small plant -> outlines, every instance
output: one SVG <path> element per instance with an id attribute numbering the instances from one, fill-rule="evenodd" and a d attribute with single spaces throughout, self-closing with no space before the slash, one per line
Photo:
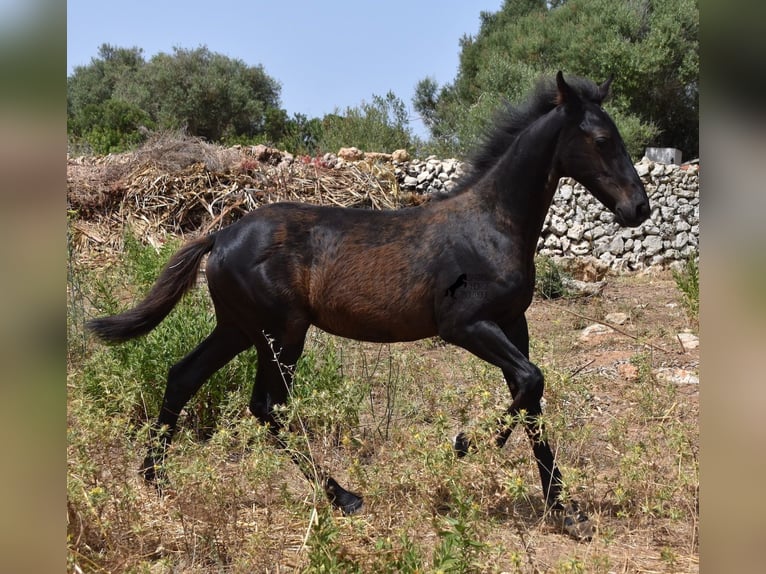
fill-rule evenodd
<path id="1" fill-rule="evenodd" d="M 318 509 L 314 517 L 315 521 L 307 544 L 309 548 L 309 566 L 306 572 L 312 574 L 342 572 L 359 572 L 361 568 L 347 554 L 340 542 L 341 535 L 329 509 L 329 508 Z"/>
<path id="2" fill-rule="evenodd" d="M 476 527 L 478 519 L 478 506 L 473 500 L 456 481 L 451 481 L 449 486 L 453 510 L 452 515 L 444 518 L 444 524 L 439 531 L 440 543 L 434 552 L 433 567 L 437 572 L 454 573 L 472 572 L 476 569 L 477 555 L 486 545 L 480 541 Z"/>
<path id="3" fill-rule="evenodd" d="M 690 255 L 687 260 L 684 267 L 680 271 L 674 270 L 673 274 L 676 284 L 683 295 L 683 304 L 692 319 L 698 319 L 699 311 L 699 270 L 698 263 L 694 255 Z"/>
<path id="4" fill-rule="evenodd" d="M 566 296 L 568 292 L 564 280 L 566 275 L 558 264 L 548 256 L 538 256 L 535 261 L 536 274 L 535 285 L 536 292 L 544 299 L 556 299 Z"/>
<path id="5" fill-rule="evenodd" d="M 375 543 L 376 559 L 372 568 L 367 571 L 383 574 L 413 574 L 424 571 L 423 566 L 423 560 L 420 551 L 416 546 L 407 533 L 401 533 L 398 543 L 390 537 L 381 538 Z"/>
<path id="6" fill-rule="evenodd" d="M 344 433 L 356 428 L 359 422 L 359 409 L 364 397 L 365 389 L 355 385 L 353 381 L 343 375 L 340 356 L 332 339 L 319 335 L 304 352 L 296 367 L 293 387 L 289 404 L 284 407 L 287 423 L 298 420 L 312 433 L 320 433 L 333 447 L 342 444 Z"/>

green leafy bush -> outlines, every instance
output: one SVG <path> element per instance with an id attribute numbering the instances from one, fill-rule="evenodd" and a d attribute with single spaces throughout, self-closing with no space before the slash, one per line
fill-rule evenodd
<path id="1" fill-rule="evenodd" d="M 697 319 L 699 315 L 699 269 L 696 257 L 692 255 L 687 260 L 684 267 L 680 271 L 674 270 L 673 274 L 676 284 L 683 295 L 683 303 L 688 312 L 693 319 Z"/>
<path id="2" fill-rule="evenodd" d="M 554 299 L 566 296 L 567 290 L 564 281 L 566 274 L 552 259 L 546 256 L 537 256 L 535 263 L 536 270 L 535 285 L 535 289 L 539 296 L 545 299 Z"/>
<path id="3" fill-rule="evenodd" d="M 85 358 L 82 368 L 84 394 L 92 405 L 105 414 L 128 414 L 133 422 L 138 425 L 155 418 L 159 412 L 169 368 L 184 357 L 214 329 L 215 321 L 209 298 L 205 289 L 194 289 L 182 299 L 176 307 L 160 325 L 147 335 L 119 345 L 99 346 Z M 172 253 L 180 246 L 176 241 L 166 242 L 158 251 L 129 234 L 125 236 L 123 258 L 115 267 L 104 273 L 94 274 L 88 279 L 92 289 L 88 295 L 97 315 L 113 314 L 135 304 L 148 291 Z M 241 354 L 216 373 L 201 389 L 186 408 L 186 419 L 182 424 L 197 436 L 206 437 L 211 434 L 222 412 L 241 412 L 247 405 L 251 385 L 255 377 L 257 361 L 253 350 Z M 128 293 L 123 299 L 128 305 L 118 303 L 114 293 Z"/>

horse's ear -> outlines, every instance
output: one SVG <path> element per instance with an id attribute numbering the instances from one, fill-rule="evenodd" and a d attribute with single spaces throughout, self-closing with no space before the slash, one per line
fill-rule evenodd
<path id="1" fill-rule="evenodd" d="M 579 97 L 572 87 L 564 81 L 563 73 L 559 70 L 556 75 L 557 92 L 556 99 L 556 105 L 564 105 L 572 107 L 579 107 L 580 102 Z"/>
<path id="2" fill-rule="evenodd" d="M 614 79 L 613 73 L 604 83 L 599 86 L 598 90 L 600 101 L 601 102 L 605 101 L 608 98 L 611 84 Z"/>

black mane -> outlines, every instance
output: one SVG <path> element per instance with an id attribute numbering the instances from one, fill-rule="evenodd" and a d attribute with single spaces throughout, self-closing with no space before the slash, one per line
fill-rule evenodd
<path id="1" fill-rule="evenodd" d="M 496 112 L 479 144 L 469 156 L 466 162 L 465 174 L 457 182 L 454 188 L 442 197 L 448 197 L 461 193 L 474 185 L 500 160 L 522 131 L 535 121 L 555 108 L 558 93 L 555 78 L 543 78 L 537 84 L 524 104 L 516 107 L 507 102 Z M 566 78 L 566 82 L 575 90 L 582 99 L 598 103 L 602 101 L 598 85 L 588 79 L 571 76 Z"/>

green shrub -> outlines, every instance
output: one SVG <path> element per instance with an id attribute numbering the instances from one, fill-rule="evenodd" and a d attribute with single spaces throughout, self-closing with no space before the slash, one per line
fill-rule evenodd
<path id="1" fill-rule="evenodd" d="M 535 285 L 535 289 L 539 296 L 545 299 L 556 299 L 567 295 L 567 290 L 564 281 L 566 275 L 562 269 L 550 258 L 546 256 L 538 256 L 535 262 L 536 272 Z"/>
<path id="2" fill-rule="evenodd" d="M 326 115 L 322 120 L 321 133 L 318 138 L 318 149 L 325 151 L 336 152 L 342 147 L 354 146 L 364 151 L 392 152 L 398 149 L 411 149 L 413 140 L 409 125 L 409 121 L 405 104 L 390 90 L 385 97 L 373 95 L 372 102 L 363 102 L 360 106 L 347 108 L 342 112 L 338 110 L 333 114 Z"/>
<path id="3" fill-rule="evenodd" d="M 169 368 L 184 357 L 214 329 L 215 321 L 209 298 L 205 289 L 194 289 L 182 299 L 176 307 L 160 325 L 147 335 L 119 345 L 97 347 L 84 361 L 82 387 L 91 404 L 106 414 L 129 413 L 134 423 L 140 424 L 155 417 L 159 413 Z M 98 315 L 113 314 L 121 310 L 114 293 L 128 292 L 128 306 L 132 306 L 148 291 L 166 262 L 179 245 L 177 241 L 169 241 L 158 251 L 129 234 L 125 237 L 123 258 L 111 271 L 92 276 L 90 297 Z M 254 351 L 247 351 L 234 359 L 213 376 L 192 399 L 186 409 L 187 419 L 184 425 L 199 437 L 210 436 L 222 411 L 241 411 L 249 400 L 249 391 L 256 374 L 257 361 Z"/>
<path id="4" fill-rule="evenodd" d="M 124 101 L 110 99 L 98 104 L 91 104 L 85 107 L 73 121 L 74 125 L 70 129 L 75 142 L 84 143 L 95 153 L 104 155 L 110 153 L 122 152 L 137 146 L 145 139 L 145 134 L 155 125 L 147 113 L 136 106 Z"/>
<path id="5" fill-rule="evenodd" d="M 683 295 L 683 303 L 689 314 L 692 318 L 696 320 L 699 314 L 699 269 L 697 260 L 695 255 L 690 255 L 687 260 L 684 267 L 679 271 L 674 270 L 673 274 L 676 284 Z"/>

